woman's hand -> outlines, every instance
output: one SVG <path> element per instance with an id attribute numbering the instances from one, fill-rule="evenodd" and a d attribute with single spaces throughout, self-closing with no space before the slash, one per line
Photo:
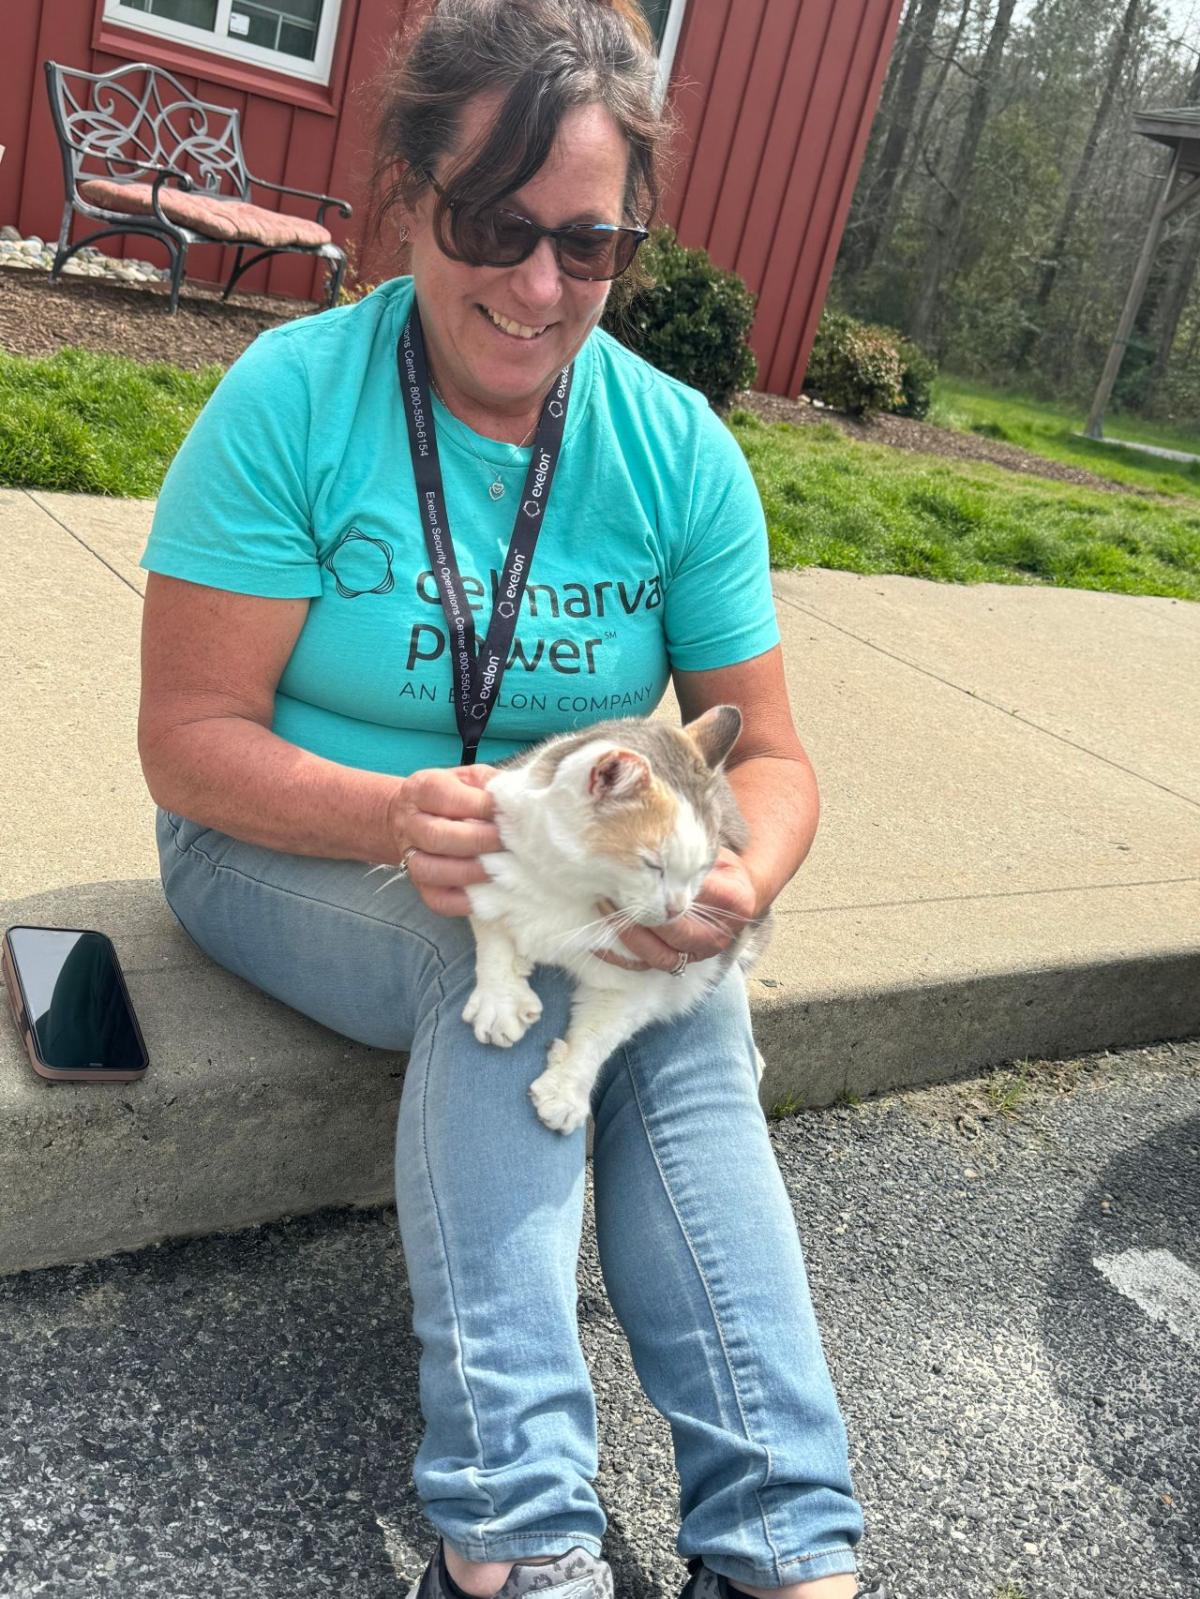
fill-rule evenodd
<path id="1" fill-rule="evenodd" d="M 489 880 L 479 856 L 503 849 L 498 830 L 493 821 L 494 805 L 486 786 L 498 769 L 485 765 L 420 770 L 405 779 L 393 808 L 392 821 L 398 861 L 408 849 L 408 874 L 429 909 L 446 916 L 469 916 L 470 903 L 464 886 Z"/>
<path id="2" fill-rule="evenodd" d="M 703 961 L 723 952 L 747 924 L 761 913 L 758 890 L 737 853 L 723 847 L 690 912 L 659 927 L 630 926 L 621 930 L 620 941 L 634 958 L 609 951 L 594 951 L 597 957 L 632 970 L 660 969 L 669 971 L 677 965 L 680 953 L 687 953 L 693 961 Z M 600 909 L 607 915 L 613 915 L 617 907 L 601 901 Z"/>

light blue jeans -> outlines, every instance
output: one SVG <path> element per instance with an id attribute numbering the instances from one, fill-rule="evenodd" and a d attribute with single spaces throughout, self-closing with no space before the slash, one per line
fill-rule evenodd
<path id="1" fill-rule="evenodd" d="M 165 896 L 185 930 L 211 958 L 290 1006 L 360 1043 L 410 1052 L 398 1120 L 395 1167 L 397 1214 L 421 1352 L 418 1389 L 425 1428 L 413 1480 L 430 1522 L 465 1559 L 495 1562 L 579 1546 L 599 1556 L 607 1520 L 592 1484 L 598 1468 L 595 1400 L 578 1339 L 576 1275 L 585 1187 L 586 1129 L 566 1137 L 541 1125 L 526 1092 L 566 1019 L 570 989 L 560 971 L 539 968 L 533 980 L 546 1008 L 540 1022 L 511 1050 L 479 1045 L 460 1015 L 473 984 L 473 942 L 468 922 L 431 913 L 407 880 L 377 892 L 386 877 L 357 863 L 296 856 L 251 845 L 159 810 L 157 832 Z M 770 1587 L 853 1570 L 864 1523 L 850 1480 L 845 1430 L 817 1330 L 797 1230 L 761 1110 L 744 984 L 732 974 L 692 1016 L 647 1028 L 608 1061 L 593 1091 L 595 1226 L 604 1281 L 646 1395 L 670 1423 L 681 1488 L 678 1551 L 735 1580 Z"/>

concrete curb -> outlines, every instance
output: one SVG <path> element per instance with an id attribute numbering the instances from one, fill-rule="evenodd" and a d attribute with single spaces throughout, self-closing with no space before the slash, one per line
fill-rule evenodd
<path id="1" fill-rule="evenodd" d="M 765 1108 L 808 1106 L 971 1074 L 992 1063 L 1200 1035 L 1200 605 L 1043 589 L 954 588 L 906 579 L 814 572 L 776 575 L 784 658 L 799 728 L 822 783 L 823 820 L 814 853 L 777 906 L 777 934 L 750 987 L 766 1070 L 759 1094 Z M 375 1204 L 392 1196 L 392 1140 L 405 1060 L 357 1045 L 301 1017 L 210 963 L 176 924 L 158 885 L 152 815 L 136 759 L 137 642 L 143 574 L 137 568 L 151 505 L 0 491 L 0 530 L 10 557 L 0 599 L 0 666 L 12 715 L 0 864 L 2 922 L 97 927 L 116 941 L 154 1061 L 140 1084 L 49 1084 L 33 1075 L 11 1022 L 0 1022 L 0 1273 L 81 1260 L 179 1235 L 225 1230 L 332 1205 Z"/>

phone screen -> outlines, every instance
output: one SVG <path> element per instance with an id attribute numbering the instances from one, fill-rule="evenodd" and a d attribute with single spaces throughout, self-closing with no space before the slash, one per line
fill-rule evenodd
<path id="1" fill-rule="evenodd" d="M 9 930 L 8 939 L 24 996 L 25 1009 L 41 1059 L 52 1069 L 142 1070 L 148 1063 L 119 974 L 113 944 L 103 935 L 92 931 L 15 927 Z"/>

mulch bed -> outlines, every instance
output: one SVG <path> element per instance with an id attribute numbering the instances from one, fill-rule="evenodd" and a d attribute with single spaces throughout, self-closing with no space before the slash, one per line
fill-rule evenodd
<path id="1" fill-rule="evenodd" d="M 141 362 L 164 361 L 193 370 L 215 362 L 227 366 L 266 328 L 318 309 L 311 303 L 237 293 L 224 305 L 218 292 L 185 284 L 177 313 L 169 314 L 167 284 L 123 285 L 99 279 L 69 277 L 52 284 L 44 273 L 26 268 L 0 269 L 0 349 L 12 354 L 38 356 L 51 354 L 66 345 L 127 357 Z"/>
<path id="2" fill-rule="evenodd" d="M 39 357 L 69 345 L 144 361 L 165 361 L 193 370 L 214 362 L 229 366 L 262 330 L 319 309 L 315 304 L 239 293 L 223 304 L 218 291 L 185 284 L 177 314 L 168 313 L 166 285 L 124 285 L 96 279 L 68 278 L 52 285 L 42 271 L 0 268 L 0 349 L 13 354 Z M 767 421 L 806 426 L 829 421 L 853 438 L 910 452 L 984 462 L 1026 474 L 1114 493 L 1142 492 L 1012 445 L 887 414 L 865 422 L 805 402 L 743 390 L 734 403 Z"/>
<path id="3" fill-rule="evenodd" d="M 736 395 L 734 403 L 769 423 L 783 422 L 804 427 L 829 422 L 848 435 L 867 443 L 885 445 L 899 450 L 988 463 L 1013 471 L 1106 492 L 1154 495 L 1152 491 L 1114 482 L 1083 469 L 1049 459 L 1015 445 L 898 416 L 883 414 L 865 421 L 827 409 L 815 407 L 809 402 L 743 390 Z"/>

